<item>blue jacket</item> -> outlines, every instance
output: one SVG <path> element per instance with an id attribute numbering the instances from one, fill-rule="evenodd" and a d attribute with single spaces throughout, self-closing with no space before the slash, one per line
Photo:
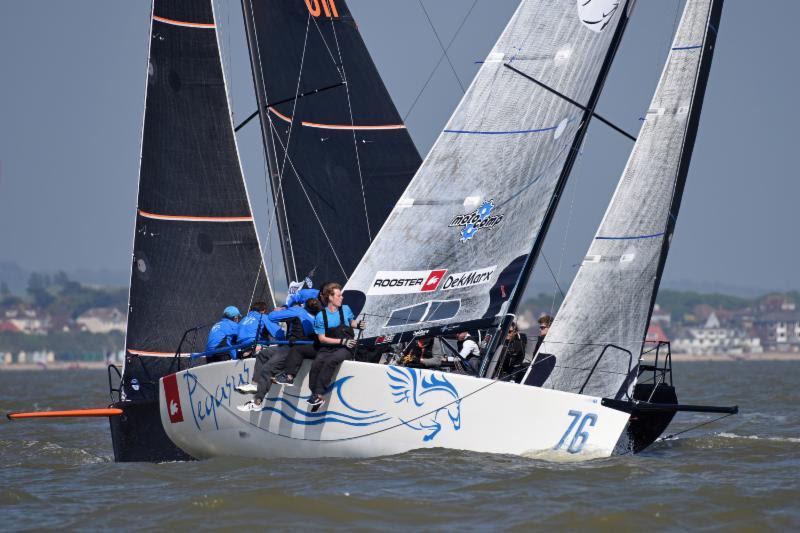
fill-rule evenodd
<path id="1" fill-rule="evenodd" d="M 328 309 L 326 305 L 319 314 L 317 314 L 315 318 L 314 329 L 318 335 L 324 335 L 325 331 L 323 313 L 327 313 L 328 325 L 330 329 L 334 328 L 340 324 L 339 311 L 331 312 Z M 342 308 L 345 320 L 345 326 L 349 326 L 351 322 L 355 319 L 353 312 L 348 305 L 343 305 Z"/>
<path id="2" fill-rule="evenodd" d="M 319 298 L 320 291 L 317 289 L 301 289 L 289 297 L 287 304 L 290 308 L 295 305 L 301 305 L 305 303 L 305 301 L 311 298 Z"/>
<path id="3" fill-rule="evenodd" d="M 238 326 L 238 343 L 252 343 L 256 341 L 256 335 L 260 328 L 261 334 L 259 340 L 267 341 L 269 337 L 279 340 L 284 340 L 285 336 L 283 330 L 276 324 L 267 319 L 267 315 L 254 311 L 250 311 L 240 322 Z"/>
<path id="4" fill-rule="evenodd" d="M 275 324 L 282 322 L 287 322 L 296 318 L 300 320 L 302 325 L 304 334 L 308 337 L 312 336 L 314 333 L 314 316 L 309 313 L 303 306 L 292 306 L 287 309 L 274 311 L 267 315 L 269 321 Z"/>
<path id="5" fill-rule="evenodd" d="M 232 320 L 227 318 L 223 318 L 210 329 L 205 351 L 209 351 L 225 345 L 234 345 L 237 341 L 237 335 L 239 328 L 239 324 Z M 236 360 L 236 351 L 231 349 L 231 357 Z"/>

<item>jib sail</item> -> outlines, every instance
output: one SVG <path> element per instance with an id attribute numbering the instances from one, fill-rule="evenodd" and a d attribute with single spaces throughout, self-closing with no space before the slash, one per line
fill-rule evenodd
<path id="1" fill-rule="evenodd" d="M 332 280 L 346 281 L 419 166 L 421 159 L 371 59 L 345 0 L 245 0 L 243 4 L 258 101 L 269 110 L 261 113 L 262 129 L 269 165 L 278 226 L 288 280 L 299 280 L 310 274 L 316 283 Z"/>
<path id="2" fill-rule="evenodd" d="M 621 397 L 635 381 L 637 366 L 677 217 L 695 139 L 722 7 L 722 0 L 688 0 L 661 78 L 637 140 L 610 204 L 578 273 L 540 350 L 540 354 L 527 382 L 565 391 L 610 397 Z"/>
<path id="3" fill-rule="evenodd" d="M 573 162 L 628 17 L 628 3 L 615 1 L 570 2 L 550 0 L 526 0 L 521 3 L 434 146 L 346 286 L 349 305 L 363 310 L 369 324 L 365 337 L 389 336 L 393 340 L 398 332 L 434 333 L 468 327 L 486 327 L 514 308 L 534 261 Z M 561 95 L 578 102 L 587 109 L 574 105 Z"/>
<path id="4" fill-rule="evenodd" d="M 132 269 L 123 386 L 126 399 L 155 398 L 157 380 L 172 367 L 172 359 L 184 330 L 217 321 L 226 305 L 238 305 L 243 312 L 254 298 L 272 302 L 241 170 L 229 110 L 211 1 L 155 0 L 153 8 Z"/>

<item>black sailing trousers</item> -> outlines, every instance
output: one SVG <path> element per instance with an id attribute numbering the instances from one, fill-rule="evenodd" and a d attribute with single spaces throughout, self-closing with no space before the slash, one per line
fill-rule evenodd
<path id="1" fill-rule="evenodd" d="M 284 371 L 287 375 L 291 375 L 292 377 L 296 377 L 304 359 L 315 359 L 317 352 L 316 348 L 312 345 L 296 345 L 291 347 L 285 362 Z"/>
<path id="2" fill-rule="evenodd" d="M 310 371 L 309 378 L 309 384 L 312 394 L 320 395 L 324 394 L 333 376 L 342 362 L 351 358 L 352 354 L 348 349 L 343 347 L 339 348 L 323 348 L 319 351 Z"/>

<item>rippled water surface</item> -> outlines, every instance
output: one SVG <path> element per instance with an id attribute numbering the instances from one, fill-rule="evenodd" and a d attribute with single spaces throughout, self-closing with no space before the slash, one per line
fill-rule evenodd
<path id="1" fill-rule="evenodd" d="M 695 362 L 675 364 L 675 378 L 681 400 L 688 403 L 740 404 L 740 414 L 656 444 L 643 453 L 581 463 L 561 464 L 519 457 L 430 450 L 370 460 L 327 460 L 257 461 L 233 459 L 161 464 L 114 464 L 106 419 L 0 421 L 0 530 L 86 528 L 260 528 L 366 529 L 371 528 L 471 529 L 586 528 L 800 528 L 800 419 L 798 415 L 800 362 Z M 94 407 L 108 404 L 104 371 L 42 371 L 38 372 L 0 372 L 0 411 Z M 667 433 L 674 433 L 712 419 L 713 415 L 679 413 Z"/>

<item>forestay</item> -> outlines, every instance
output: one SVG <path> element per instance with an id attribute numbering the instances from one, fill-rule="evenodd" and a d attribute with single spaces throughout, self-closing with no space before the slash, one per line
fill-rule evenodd
<path id="1" fill-rule="evenodd" d="M 157 379 L 172 368 L 172 357 L 185 329 L 217 321 L 226 305 L 248 306 L 254 297 L 272 303 L 237 152 L 224 81 L 211 0 L 192 1 L 155 0 L 153 9 L 132 269 L 123 386 L 127 399 L 155 399 Z"/>
<path id="2" fill-rule="evenodd" d="M 637 366 L 678 211 L 694 143 L 722 5 L 722 0 L 688 0 L 666 64 L 642 128 L 611 202 L 579 271 L 540 350 L 534 370 L 527 381 L 555 389 L 608 397 L 621 397 L 635 381 Z M 599 357 L 597 368 L 589 375 Z"/>
<path id="3" fill-rule="evenodd" d="M 421 163 L 421 158 L 375 67 L 345 0 L 244 0 L 244 5 L 258 99 L 270 109 L 261 116 L 278 224 L 288 279 L 299 280 L 310 274 L 317 283 L 331 280 L 346 281 Z"/>
<path id="4" fill-rule="evenodd" d="M 525 0 L 521 3 L 434 146 L 346 286 L 348 303 L 355 309 L 362 309 L 369 325 L 365 337 L 386 336 L 416 330 L 423 334 L 494 322 L 526 279 L 585 131 L 588 113 L 505 66 L 510 65 L 592 110 L 628 16 L 627 4 L 614 1 Z"/>

